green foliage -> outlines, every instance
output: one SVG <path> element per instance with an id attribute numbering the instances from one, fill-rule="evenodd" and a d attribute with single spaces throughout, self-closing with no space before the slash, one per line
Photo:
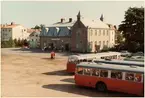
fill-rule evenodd
<path id="1" fill-rule="evenodd" d="M 40 26 L 37 25 L 33 28 L 36 29 L 40 29 Z"/>
<path id="2" fill-rule="evenodd" d="M 109 50 L 109 48 L 105 45 L 101 51 L 104 52 L 110 51 Z"/>
<path id="3" fill-rule="evenodd" d="M 119 33 L 121 32 L 116 32 L 117 34 L 117 42 L 118 44 L 123 43 L 123 38 L 124 40 L 123 34 Z"/>
<path id="4" fill-rule="evenodd" d="M 16 46 L 15 45 L 14 41 L 10 38 L 9 41 L 2 41 L 1 44 L 2 49 L 3 48 L 8 48 Z"/>
<path id="5" fill-rule="evenodd" d="M 125 13 L 125 20 L 121 22 L 123 23 L 119 25 L 119 31 L 123 31 L 123 35 L 125 38 L 126 39 L 125 42 L 127 45 L 127 49 L 133 52 L 138 50 L 136 49 L 138 48 L 142 49 L 143 48 L 140 48 L 144 46 L 143 42 L 144 44 L 144 9 L 143 7 L 139 8 L 135 7 L 131 8 L 131 6 Z"/>
<path id="6" fill-rule="evenodd" d="M 2 41 L 1 43 L 1 47 L 4 48 L 17 47 L 22 47 L 24 45 L 28 45 L 28 43 L 26 39 L 24 40 L 17 39 L 19 40 L 15 39 L 13 40 L 11 39 L 8 41 Z"/>

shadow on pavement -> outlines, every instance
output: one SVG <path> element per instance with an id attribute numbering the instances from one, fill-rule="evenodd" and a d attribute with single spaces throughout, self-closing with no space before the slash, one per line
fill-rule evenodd
<path id="1" fill-rule="evenodd" d="M 75 82 L 74 78 L 68 78 L 64 79 L 60 80 L 60 81 L 72 83 L 76 83 Z"/>
<path id="2" fill-rule="evenodd" d="M 42 74 L 48 75 L 52 75 L 65 76 L 71 76 L 75 74 L 71 73 L 67 73 L 66 70 L 58 70 L 60 71 L 55 71 L 43 73 Z"/>
<path id="3" fill-rule="evenodd" d="M 133 97 L 133 95 L 123 93 L 115 92 L 109 92 L 111 91 L 107 92 L 97 92 L 96 89 L 84 87 L 77 86 L 74 84 L 51 84 L 47 85 L 43 85 L 42 88 L 50 89 L 64 92 L 75 94 L 87 96 L 92 97 Z"/>

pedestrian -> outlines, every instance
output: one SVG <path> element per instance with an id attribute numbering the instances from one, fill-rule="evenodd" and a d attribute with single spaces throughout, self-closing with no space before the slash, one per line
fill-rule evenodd
<path id="1" fill-rule="evenodd" d="M 55 57 L 55 52 L 53 50 L 51 53 L 51 59 L 54 59 Z"/>

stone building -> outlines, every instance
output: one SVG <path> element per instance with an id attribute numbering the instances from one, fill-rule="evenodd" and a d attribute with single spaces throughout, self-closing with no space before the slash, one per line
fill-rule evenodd
<path id="1" fill-rule="evenodd" d="M 40 36 L 40 45 L 42 49 L 45 47 L 53 49 L 54 48 L 58 49 L 62 49 L 62 48 L 67 51 L 70 50 L 70 45 L 71 33 L 71 29 L 75 22 L 76 21 L 71 20 L 73 19 L 71 18 L 70 17 L 68 21 L 64 21 L 66 20 L 62 18 L 61 21 L 53 24 L 48 27 L 46 27 L 42 26 L 41 29 L 42 30 Z"/>

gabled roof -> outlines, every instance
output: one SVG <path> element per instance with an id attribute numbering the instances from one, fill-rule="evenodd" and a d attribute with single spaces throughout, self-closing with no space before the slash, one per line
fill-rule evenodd
<path id="1" fill-rule="evenodd" d="M 81 22 L 87 27 L 87 26 L 91 28 L 107 28 L 108 29 L 109 28 L 107 24 L 99 20 L 90 20 L 85 18 L 81 18 Z"/>

